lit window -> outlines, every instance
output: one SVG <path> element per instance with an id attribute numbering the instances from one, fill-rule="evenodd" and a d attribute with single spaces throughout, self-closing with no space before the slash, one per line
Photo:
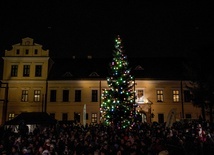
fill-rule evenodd
<path id="1" fill-rule="evenodd" d="M 13 119 L 15 116 L 15 114 L 14 113 L 10 113 L 8 117 L 9 120 Z"/>
<path id="2" fill-rule="evenodd" d="M 157 93 L 157 102 L 163 102 L 163 90 L 158 90 L 156 91 Z"/>
<path id="3" fill-rule="evenodd" d="M 41 98 L 40 100 L 41 96 L 41 90 L 34 90 L 34 101 L 36 102 L 40 102 Z"/>
<path id="4" fill-rule="evenodd" d="M 97 113 L 92 113 L 91 118 L 91 122 L 93 123 L 97 123 Z"/>
<path id="5" fill-rule="evenodd" d="M 17 77 L 18 71 L 18 65 L 12 65 L 11 68 L 11 77 Z"/>
<path id="6" fill-rule="evenodd" d="M 22 90 L 22 96 L 21 101 L 23 102 L 27 102 L 28 100 L 28 90 Z"/>
<path id="7" fill-rule="evenodd" d="M 137 90 L 136 93 L 136 98 L 135 102 L 139 104 L 145 103 L 144 92 L 144 90 Z"/>
<path id="8" fill-rule="evenodd" d="M 173 90 L 173 102 L 179 102 L 179 90 Z"/>

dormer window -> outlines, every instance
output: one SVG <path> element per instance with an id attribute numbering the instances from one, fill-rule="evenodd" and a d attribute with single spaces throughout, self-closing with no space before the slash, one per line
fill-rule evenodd
<path id="1" fill-rule="evenodd" d="M 26 48 L 25 54 L 28 55 L 29 54 L 29 50 L 27 49 Z"/>
<path id="2" fill-rule="evenodd" d="M 26 41 L 25 44 L 26 45 L 30 45 L 30 41 Z"/>
<path id="3" fill-rule="evenodd" d="M 38 53 L 38 49 L 35 49 L 34 52 L 35 55 L 39 54 Z"/>
<path id="4" fill-rule="evenodd" d="M 16 51 L 17 56 L 18 55 L 20 54 L 20 50 L 18 48 Z"/>

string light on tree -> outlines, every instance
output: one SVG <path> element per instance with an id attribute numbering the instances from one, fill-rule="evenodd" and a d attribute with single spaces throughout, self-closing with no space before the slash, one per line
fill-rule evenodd
<path id="1" fill-rule="evenodd" d="M 125 128 L 129 127 L 133 124 L 134 120 L 134 111 L 135 113 L 134 106 L 134 78 L 130 73 L 129 63 L 128 62 L 127 57 L 124 53 L 122 42 L 122 41 L 119 35 L 115 39 L 115 44 L 113 53 L 113 57 L 112 61 L 109 65 L 110 68 L 109 77 L 107 77 L 107 83 L 109 87 L 109 89 L 103 91 L 102 94 L 101 114 L 101 118 L 106 125 L 113 125 L 118 127 L 119 128 Z"/>

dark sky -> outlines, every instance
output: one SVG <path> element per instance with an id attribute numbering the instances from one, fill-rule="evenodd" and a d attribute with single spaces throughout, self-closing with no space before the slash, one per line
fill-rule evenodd
<path id="1" fill-rule="evenodd" d="M 213 51 L 213 43 L 214 45 L 213 33 L 214 23 L 213 25 L 214 10 L 211 2 L 201 1 L 156 2 L 150 1 L 132 1 L 128 2 L 118 1 L 100 2 L 93 1 L 83 2 L 76 0 L 69 1 L 57 0 L 45 0 L 41 1 L 37 0 L 33 1 L 31 0 L 25 1 L 19 0 L 1 0 L 0 5 L 0 50 L 2 56 L 5 49 L 10 50 L 12 44 L 19 43 L 23 37 L 30 37 L 34 38 L 35 42 L 43 45 L 44 49 L 49 49 L 52 57 L 71 57 L 74 55 L 84 57 L 91 54 L 94 57 L 111 57 L 114 43 L 114 39 L 117 34 L 120 34 L 124 44 L 125 51 L 128 57 L 183 57 L 195 52 L 204 50 L 209 51 Z"/>

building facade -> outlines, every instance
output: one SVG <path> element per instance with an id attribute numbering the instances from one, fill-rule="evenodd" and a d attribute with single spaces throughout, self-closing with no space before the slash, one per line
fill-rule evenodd
<path id="1" fill-rule="evenodd" d="M 103 61 L 94 62 L 93 58 L 89 57 L 84 63 L 87 61 L 95 64 L 90 66 L 86 64 L 81 66 L 79 61 L 73 57 L 66 64 L 65 60 L 61 62 L 62 66 L 54 67 L 60 64 L 49 57 L 49 50 L 44 50 L 40 44 L 34 43 L 33 38 L 23 38 L 21 43 L 13 45 L 11 50 L 6 50 L 3 59 L 3 74 L 1 82 L 0 95 L 1 99 L 0 110 L 0 124 L 15 117 L 22 112 L 46 112 L 59 121 L 70 121 L 70 120 L 82 123 L 100 123 L 100 115 L 101 95 L 103 90 L 108 88 L 105 75 L 100 73 L 96 68 L 100 67 L 102 71 L 106 73 L 106 71 L 98 63 Z M 137 104 L 136 109 L 142 113 L 142 121 L 153 122 L 155 121 L 161 123 L 165 122 L 169 123 L 186 118 L 198 119 L 201 113 L 200 109 L 193 106 L 190 99 L 190 92 L 184 87 L 188 82 L 179 78 L 177 79 L 155 78 L 149 78 L 143 73 L 141 77 L 136 74 L 135 79 L 136 102 Z M 143 68 L 140 64 L 136 64 L 133 68 L 137 70 L 143 70 Z M 105 64 L 106 69 L 109 64 Z"/>

